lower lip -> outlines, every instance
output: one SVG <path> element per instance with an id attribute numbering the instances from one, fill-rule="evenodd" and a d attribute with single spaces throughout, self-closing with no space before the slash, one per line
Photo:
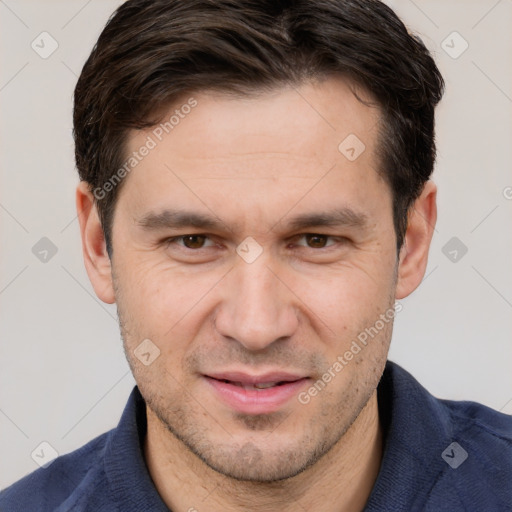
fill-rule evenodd
<path id="1" fill-rule="evenodd" d="M 278 411 L 281 406 L 282 406 L 293 397 L 297 395 L 301 388 L 305 386 L 309 379 L 305 378 L 281 385 L 259 390 L 253 389 L 246 390 L 242 387 L 205 376 L 206 381 L 220 398 L 224 402 L 232 408 L 240 412 L 248 414 L 266 414 Z"/>

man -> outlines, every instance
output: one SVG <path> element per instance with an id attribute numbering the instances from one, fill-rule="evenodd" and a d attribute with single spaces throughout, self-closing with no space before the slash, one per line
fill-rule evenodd
<path id="1" fill-rule="evenodd" d="M 98 298 L 117 305 L 126 355 L 137 383 L 117 428 L 12 485 L 0 497 L 1 511 L 311 511 L 512 510 L 512 419 L 476 403 L 437 400 L 387 357 L 395 315 L 423 278 L 436 217 L 436 186 L 429 180 L 435 160 L 434 110 L 442 95 L 444 81 L 427 50 L 383 3 L 373 0 L 239 0 L 131 0 L 122 5 L 108 23 L 82 72 L 75 91 L 74 129 L 77 165 L 81 180 L 76 194 L 86 268 Z"/>

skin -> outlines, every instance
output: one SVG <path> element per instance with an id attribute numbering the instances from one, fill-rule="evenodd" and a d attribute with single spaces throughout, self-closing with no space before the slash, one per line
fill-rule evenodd
<path id="1" fill-rule="evenodd" d="M 397 256 L 390 188 L 378 173 L 379 163 L 375 156 L 380 110 L 357 101 L 348 82 L 338 76 L 242 100 L 208 92 L 194 95 L 199 105 L 130 172 L 120 192 L 113 223 L 113 259 L 109 260 L 97 211 L 88 185 L 82 182 L 76 190 L 85 264 L 97 296 L 106 303 L 117 303 L 126 355 L 147 406 L 148 433 L 143 448 L 151 477 L 164 502 L 174 511 L 292 511 L 303 510 L 329 511 L 362 510 L 378 475 L 383 447 L 376 388 L 385 366 L 392 330 L 391 321 L 306 405 L 293 397 L 275 412 L 255 415 L 236 412 L 217 397 L 202 374 L 237 369 L 253 375 L 278 369 L 310 377 L 300 391 L 307 391 L 366 328 L 370 328 L 398 300 L 410 294 L 422 282 L 436 217 L 436 186 L 429 181 L 411 211 L 404 245 Z M 214 230 L 190 226 L 145 228 L 143 220 L 170 207 L 215 216 L 221 223 Z M 328 213 L 343 207 L 364 215 L 364 224 L 316 225 L 294 231 L 289 223 L 296 216 L 309 213 Z M 352 132 L 367 146 L 355 161 L 349 161 L 337 147 Z M 148 367 L 133 354 L 143 339 L 150 339 L 161 353 Z M 264 251 L 249 264 L 235 250 L 250 235 Z M 151 130 L 131 132 L 128 152 L 143 145 Z M 167 239 L 192 234 L 207 236 L 196 238 Z M 326 236 L 308 238 L 307 232 Z M 371 98 L 359 89 L 359 97 Z"/>

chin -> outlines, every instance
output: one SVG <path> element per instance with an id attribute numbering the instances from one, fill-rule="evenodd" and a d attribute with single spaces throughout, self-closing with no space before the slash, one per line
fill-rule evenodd
<path id="1" fill-rule="evenodd" d="M 187 448 L 212 470 L 229 478 L 241 481 L 267 483 L 282 481 L 292 478 L 301 473 L 314 464 L 331 448 L 330 443 L 322 442 L 314 443 L 312 439 L 297 439 L 293 445 L 288 442 L 270 443 L 266 438 L 271 434 L 267 433 L 256 442 L 252 435 L 250 440 L 224 443 L 220 444 L 203 439 L 198 444 L 197 439 L 187 441 Z"/>

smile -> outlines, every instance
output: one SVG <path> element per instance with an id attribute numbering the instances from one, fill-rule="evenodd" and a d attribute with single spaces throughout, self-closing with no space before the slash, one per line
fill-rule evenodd
<path id="1" fill-rule="evenodd" d="M 225 378 L 218 378 L 208 375 L 203 375 L 208 387 L 208 391 L 219 401 L 238 412 L 249 414 L 267 414 L 278 411 L 282 408 L 308 384 L 309 377 L 287 376 L 285 380 L 270 379 L 245 376 L 231 379 Z"/>

